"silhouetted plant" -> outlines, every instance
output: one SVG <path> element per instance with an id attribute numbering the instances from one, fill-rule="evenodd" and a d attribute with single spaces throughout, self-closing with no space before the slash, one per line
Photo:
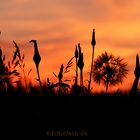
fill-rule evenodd
<path id="1" fill-rule="evenodd" d="M 124 62 L 122 61 L 124 60 L 119 57 L 116 57 L 111 54 L 109 54 L 106 52 L 104 53 L 95 60 L 95 63 L 93 69 L 94 69 L 93 74 L 94 81 L 100 84 L 100 82 L 103 82 L 106 87 L 106 95 L 108 92 L 108 86 L 111 85 L 115 85 L 121 82 L 121 83 L 123 82 L 123 78 L 127 76 L 126 75 L 128 72 L 127 68 L 127 64 Z"/>
<path id="2" fill-rule="evenodd" d="M 54 95 L 55 95 L 54 83 L 49 80 L 51 79 L 47 78 L 47 82 L 43 85 L 43 95 L 47 96 Z"/>
<path id="3" fill-rule="evenodd" d="M 65 82 L 71 81 L 69 80 L 64 80 L 63 82 L 63 78 L 64 74 L 68 73 L 69 71 L 70 73 L 69 67 L 70 69 L 73 63 L 73 61 L 71 61 L 75 58 L 73 56 L 68 62 L 65 68 L 64 68 L 63 64 L 61 65 L 60 70 L 58 75 L 53 72 L 54 76 L 58 79 L 58 81 L 55 85 L 54 83 L 54 87 L 58 87 L 59 88 L 58 92 L 59 94 L 68 93 L 68 88 L 70 88 L 70 86 L 66 83 Z"/>
<path id="4" fill-rule="evenodd" d="M 20 73 L 18 72 L 16 68 L 17 68 L 19 62 L 20 61 L 16 59 L 17 52 L 14 53 L 13 59 L 12 61 L 8 61 L 8 63 L 6 66 L 5 61 L 5 55 L 3 56 L 1 48 L 0 49 L 0 85 L 1 89 L 8 90 L 10 87 L 11 89 L 13 85 L 11 84 L 16 83 L 19 81 L 13 81 L 13 79 L 15 80 L 16 77 L 20 77 Z"/>
<path id="5" fill-rule="evenodd" d="M 84 86 L 83 79 L 83 73 L 84 63 L 84 59 L 82 51 L 81 53 L 81 48 L 79 43 L 78 45 L 79 53 L 79 57 L 77 65 L 79 67 L 80 71 L 80 85 L 83 86 Z"/>
<path id="6" fill-rule="evenodd" d="M 28 91 L 27 78 L 26 79 L 25 68 L 25 63 L 24 61 L 25 55 L 23 55 L 25 54 L 21 55 L 20 48 L 14 40 L 13 42 L 14 44 L 16 49 L 15 54 L 12 61 L 13 61 L 15 57 L 18 57 L 18 61 L 19 59 L 18 64 L 22 71 L 24 79 L 25 88 L 26 92 Z M 31 68 L 28 72 L 28 77 L 31 71 Z"/>
<path id="7" fill-rule="evenodd" d="M 36 66 L 36 69 L 38 78 L 37 80 L 40 84 L 39 86 L 35 86 L 30 83 L 29 88 L 30 94 L 28 94 L 28 95 L 33 96 L 39 96 L 40 94 L 40 88 L 41 90 L 41 95 L 45 96 L 54 95 L 58 92 L 58 95 L 68 95 L 69 93 L 73 93 L 70 95 L 77 95 L 79 96 L 88 94 L 86 93 L 91 93 L 91 77 L 93 76 L 94 81 L 100 84 L 102 82 L 103 82 L 106 88 L 106 94 L 108 93 L 108 89 L 110 85 L 115 85 L 121 82 L 122 84 L 124 78 L 128 72 L 127 68 L 127 64 L 119 57 L 116 57 L 111 54 L 109 54 L 106 52 L 104 53 L 96 59 L 95 63 L 93 66 L 94 54 L 94 48 L 96 44 L 95 35 L 95 29 L 94 31 L 93 29 L 91 45 L 92 43 L 92 58 L 90 75 L 88 83 L 88 89 L 84 86 L 83 77 L 84 60 L 83 55 L 80 44 L 77 45 L 75 49 L 75 55 L 68 62 L 65 68 L 63 64 L 61 66 L 58 74 L 53 73 L 57 79 L 57 83 L 53 84 L 55 83 L 50 82 L 49 78 L 47 78 L 47 82 L 43 83 L 41 82 L 39 70 L 39 66 L 41 59 L 41 57 L 38 50 L 37 41 L 35 40 L 31 40 L 30 43 L 34 43 L 34 53 L 33 60 Z M 14 40 L 13 42 L 14 44 L 16 49 L 14 52 L 13 57 L 7 64 L 5 61 L 5 57 L 1 49 L 0 50 L 0 95 L 10 95 L 8 94 L 22 96 L 24 95 L 27 96 L 27 87 L 26 78 L 25 64 L 24 60 L 25 56 L 21 54 L 20 49 L 20 48 Z M 64 80 L 64 75 L 69 72 L 70 72 L 70 68 L 72 67 L 74 57 L 76 61 L 76 73 L 75 82 L 71 89 L 70 85 L 66 83 L 71 80 Z M 134 93 L 138 93 L 138 83 L 140 75 L 140 70 L 139 57 L 137 54 L 136 61 L 136 67 L 134 72 L 135 76 L 135 79 L 132 88 L 132 92 Z M 22 71 L 24 76 L 25 83 L 25 87 L 24 88 L 22 81 L 18 79 L 21 78 L 19 71 L 18 73 L 18 68 L 21 68 Z M 119 90 L 112 92 L 116 94 L 114 95 L 112 96 L 118 96 L 123 93 L 118 89 Z M 17 88 L 13 87 L 14 83 L 17 83 Z M 78 85 L 78 77 L 80 80 L 80 85 Z M 80 69 L 80 77 L 78 74 L 79 71 L 78 68 Z M 31 71 L 31 69 L 28 73 L 28 75 Z M 103 93 L 105 92 L 101 92 L 101 96 Z"/>
<path id="8" fill-rule="evenodd" d="M 41 90 L 42 89 L 42 85 L 40 77 L 39 68 L 39 64 L 41 60 L 41 57 L 38 50 L 37 41 L 35 40 L 31 40 L 30 43 L 34 43 L 34 53 L 33 60 L 36 66 L 37 73 L 38 77 L 37 81 L 39 81 L 40 85 Z"/>
<path id="9" fill-rule="evenodd" d="M 132 93 L 135 94 L 140 93 L 140 91 L 138 89 L 138 84 L 140 76 L 140 68 L 139 57 L 137 53 L 136 60 L 136 66 L 134 71 L 135 79 L 133 83 L 132 89 Z"/>
<path id="10" fill-rule="evenodd" d="M 78 49 L 76 44 L 75 53 L 76 65 L 76 71 L 75 84 L 76 86 L 78 83 L 78 65 L 77 67 L 78 61 Z"/>
<path id="11" fill-rule="evenodd" d="M 93 29 L 92 38 L 91 45 L 92 43 L 92 57 L 91 68 L 89 81 L 88 86 L 88 94 L 90 94 L 91 86 L 92 72 L 93 74 L 92 69 L 93 71 L 93 67 L 94 53 L 94 48 L 96 44 L 95 35 L 95 29 Z"/>

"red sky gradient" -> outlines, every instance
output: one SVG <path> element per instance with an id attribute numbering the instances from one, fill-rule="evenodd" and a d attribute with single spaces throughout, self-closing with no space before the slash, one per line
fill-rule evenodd
<path id="1" fill-rule="evenodd" d="M 88 80 L 88 72 L 90 71 L 91 57 L 91 41 L 92 31 L 94 27 L 96 30 L 96 37 L 95 58 L 102 53 L 106 51 L 115 55 L 123 57 L 128 64 L 129 74 L 122 85 L 117 85 L 119 86 L 115 88 L 126 89 L 130 89 L 132 85 L 134 77 L 133 73 L 135 66 L 135 58 L 137 53 L 139 53 L 140 41 L 140 0 L 73 0 L 28 0 L 0 0 L 0 30 L 2 33 L 0 37 L 0 45 L 6 55 L 6 60 L 10 59 L 14 49 L 14 46 L 11 40 L 15 40 L 19 44 L 22 51 L 25 55 L 26 59 L 26 71 L 28 71 L 31 67 L 32 71 L 30 77 L 34 83 L 36 77 L 35 66 L 32 60 L 33 54 L 33 46 L 28 43 L 32 38 L 38 40 L 38 44 L 40 53 L 42 57 L 42 60 L 40 64 L 41 79 L 45 81 L 48 76 L 54 83 L 56 80 L 52 72 L 58 73 L 60 66 L 63 63 L 65 66 L 68 61 L 74 54 L 75 45 L 80 42 L 84 53 L 84 62 L 85 60 L 84 75 L 85 85 L 87 84 L 86 80 Z M 72 80 L 75 75 L 74 69 L 75 67 L 74 65 L 67 77 Z M 93 86 L 94 90 L 98 90 L 97 86 L 94 82 Z M 103 89 L 101 85 L 99 90 Z"/>

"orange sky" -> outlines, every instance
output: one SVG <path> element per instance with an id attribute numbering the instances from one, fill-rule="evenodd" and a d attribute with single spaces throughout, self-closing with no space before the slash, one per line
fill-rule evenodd
<path id="1" fill-rule="evenodd" d="M 2 47 L 7 59 L 10 59 L 12 53 L 14 48 L 11 40 L 15 40 L 21 47 L 22 52 L 26 55 L 26 68 L 28 71 L 31 67 L 33 70 L 30 76 L 34 83 L 36 76 L 34 64 L 32 60 L 33 52 L 33 46 L 29 44 L 29 40 L 34 39 L 38 40 L 39 50 L 42 57 L 42 60 L 40 64 L 41 79 L 44 80 L 48 77 L 55 82 L 55 78 L 52 73 L 53 72 L 59 73 L 59 68 L 62 63 L 66 65 L 67 61 L 74 55 L 74 51 L 76 43 L 81 43 L 82 49 L 84 53 L 84 59 L 85 63 L 84 72 L 84 81 L 88 80 L 87 74 L 90 70 L 91 46 L 90 42 L 91 42 L 92 29 L 95 28 L 96 30 L 96 38 L 97 44 L 95 50 L 95 59 L 99 55 L 105 51 L 123 57 L 128 64 L 129 72 L 128 79 L 126 79 L 123 85 L 118 85 L 120 89 L 130 88 L 134 79 L 133 72 L 135 65 L 135 57 L 138 52 L 139 54 L 140 40 L 140 1 L 138 0 L 79 0 L 35 0 L 0 0 L 0 30 L 2 33 L 0 37 L 0 46 Z M 69 74 L 72 81 L 74 74 L 74 66 Z M 94 87 L 97 89 L 97 85 L 95 83 Z"/>

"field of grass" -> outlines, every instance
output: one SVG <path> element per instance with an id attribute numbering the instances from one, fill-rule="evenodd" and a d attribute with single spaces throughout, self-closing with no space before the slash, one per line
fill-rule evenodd
<path id="1" fill-rule="evenodd" d="M 32 40 L 29 42 L 34 44 L 34 52 L 33 60 L 36 67 L 37 80 L 38 85 L 36 86 L 28 82 L 27 78 L 31 71 L 26 72 L 25 67 L 24 55 L 20 53 L 20 48 L 14 40 L 15 49 L 16 49 L 11 60 L 6 63 L 5 61 L 6 57 L 0 48 L 0 123 L 1 121 L 0 128 L 1 128 L 0 137 L 4 136 L 5 138 L 10 135 L 12 139 L 16 137 L 19 139 L 22 137 L 29 138 L 48 138 L 46 139 L 57 138 L 46 135 L 48 131 L 72 131 L 72 132 L 76 131 L 80 132 L 83 131 L 88 135 L 80 138 L 87 139 L 87 137 L 92 136 L 92 139 L 106 139 L 110 138 L 112 139 L 116 138 L 120 139 L 124 139 L 132 137 L 133 139 L 137 136 L 139 136 L 140 117 L 139 113 L 140 109 L 140 93 L 137 88 L 140 75 L 139 59 L 138 54 L 136 58 L 135 80 L 130 91 L 122 91 L 118 90 L 112 93 L 107 90 L 110 85 L 116 85 L 121 82 L 123 82 L 123 78 L 127 75 L 126 63 L 120 57 L 116 57 L 106 52 L 101 55 L 95 62 L 95 66 L 93 61 L 94 55 L 94 47 L 96 43 L 95 38 L 95 31 L 93 31 L 92 46 L 93 48 L 91 65 L 91 69 L 89 76 L 88 86 L 85 88 L 83 77 L 84 60 L 80 45 L 80 44 L 77 45 L 75 51 L 75 56 L 69 60 L 66 66 L 61 64 L 58 75 L 53 73 L 57 79 L 57 83 L 52 83 L 48 78 L 45 84 L 40 78 L 39 65 L 41 57 L 38 51 L 37 40 Z M 63 80 L 63 76 L 70 71 L 70 67 L 75 64 L 75 82 L 71 85 L 67 84 L 67 80 Z M 91 83 L 93 78 L 96 83 L 102 82 L 105 86 L 105 91 L 97 93 L 91 92 Z M 64 137 L 66 140 L 68 137 Z"/>
<path id="2" fill-rule="evenodd" d="M 91 82 L 95 82 L 99 84 L 104 84 L 105 90 L 103 94 L 101 90 L 100 96 L 104 96 L 104 94 L 109 94 L 110 97 L 113 93 L 113 96 L 124 96 L 128 96 L 132 93 L 137 95 L 139 93 L 138 89 L 138 83 L 140 75 L 139 70 L 140 70 L 139 63 L 139 56 L 137 55 L 136 59 L 135 80 L 132 86 L 129 91 L 125 92 L 118 90 L 111 94 L 111 95 L 108 90 L 109 86 L 115 86 L 120 83 L 123 83 L 123 79 L 126 77 L 128 73 L 127 64 L 124 60 L 124 58 L 114 56 L 113 54 L 108 54 L 107 52 L 103 53 L 94 61 L 94 51 L 96 43 L 95 36 L 95 30 L 93 30 L 92 37 L 91 45 L 92 45 L 91 69 L 89 73 L 89 80 L 87 80 L 88 84 L 89 85 L 85 85 L 83 77 L 84 66 L 86 62 L 84 62 L 84 54 L 81 47 L 80 43 L 75 47 L 74 55 L 67 63 L 65 67 L 62 63 L 61 65 L 58 74 L 53 72 L 54 76 L 57 78 L 57 82 L 53 83 L 49 78 L 43 83 L 40 77 L 40 71 L 39 66 L 41 58 L 38 48 L 37 40 L 32 40 L 28 42 L 33 44 L 34 50 L 33 60 L 35 64 L 37 79 L 36 78 L 37 86 L 32 84 L 29 80 L 28 77 L 32 70 L 27 71 L 25 67 L 26 62 L 25 61 L 25 56 L 20 50 L 20 48 L 14 40 L 13 43 L 15 49 L 12 60 L 7 61 L 4 52 L 0 48 L 0 96 L 39 96 L 37 97 L 44 96 L 96 96 L 97 93 L 92 93 L 92 89 Z M 75 79 L 71 86 L 67 83 L 71 80 L 64 79 L 64 75 L 70 72 L 71 68 L 74 64 L 75 70 L 75 76 L 72 75 Z"/>

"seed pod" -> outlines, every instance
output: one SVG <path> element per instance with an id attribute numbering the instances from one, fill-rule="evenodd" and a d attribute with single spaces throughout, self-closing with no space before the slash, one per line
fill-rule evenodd
<path id="1" fill-rule="evenodd" d="M 93 47 L 96 45 L 95 34 L 95 29 L 93 29 L 92 35 L 92 39 L 91 43 Z"/>
<path id="2" fill-rule="evenodd" d="M 35 62 L 36 66 L 37 67 L 38 67 L 41 60 L 41 57 L 38 50 L 37 41 L 35 40 L 31 40 L 30 43 L 34 43 L 34 52 L 33 61 Z"/>
<path id="3" fill-rule="evenodd" d="M 83 53 L 81 53 L 81 49 L 80 44 L 78 44 L 79 52 L 79 57 L 77 66 L 81 69 L 79 70 L 82 70 L 84 66 Z"/>

